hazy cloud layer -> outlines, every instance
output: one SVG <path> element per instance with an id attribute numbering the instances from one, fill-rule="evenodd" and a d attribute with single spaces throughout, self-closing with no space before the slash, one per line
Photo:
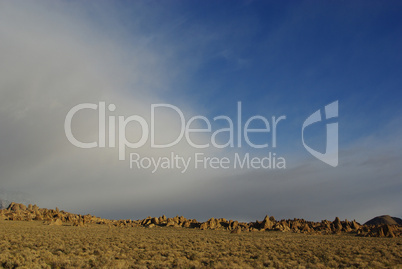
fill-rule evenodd
<path id="1" fill-rule="evenodd" d="M 174 85 L 179 86 L 178 80 L 185 77 L 187 71 L 202 63 L 202 52 L 191 60 L 183 56 L 185 49 L 194 45 L 189 41 L 177 46 L 170 40 L 169 31 L 185 22 L 187 17 L 178 18 L 157 33 L 149 34 L 143 30 L 141 21 L 149 11 L 139 12 L 138 25 L 121 25 L 113 11 L 105 12 L 106 3 L 91 5 L 53 1 L 36 2 L 1 1 L 0 9 L 0 188 L 11 191 L 27 193 L 30 199 L 42 207 L 58 207 L 71 212 L 95 214 L 102 217 L 119 218 L 141 218 L 151 215 L 181 215 L 202 220 L 212 216 L 244 220 L 262 219 L 266 213 L 277 218 L 291 218 L 296 217 L 317 220 L 338 216 L 363 222 L 376 215 L 385 214 L 401 217 L 402 183 L 400 129 L 394 128 L 401 120 L 396 116 L 384 132 L 374 131 L 361 139 L 342 148 L 339 168 L 330 168 L 304 152 L 297 152 L 288 159 L 288 169 L 271 171 L 233 170 L 202 171 L 191 169 L 183 174 L 176 170 L 160 171 L 154 174 L 144 170 L 130 170 L 127 161 L 118 161 L 118 149 L 78 149 L 67 140 L 64 131 L 65 116 L 72 107 L 80 103 L 96 103 L 103 101 L 116 104 L 117 108 L 111 115 L 142 115 L 149 120 L 151 103 L 163 103 L 174 98 L 187 115 L 208 114 L 208 108 L 198 105 L 197 96 L 174 90 Z M 89 113 L 74 120 L 74 132 L 83 139 L 90 141 L 97 138 L 97 113 Z M 160 117 L 160 131 L 165 139 L 176 135 L 178 123 L 174 116 L 167 113 Z M 135 151 L 143 156 L 156 157 L 169 154 L 171 150 L 152 150 L 147 146 Z M 176 153 L 190 157 L 197 151 L 183 143 L 174 148 Z M 203 42 L 213 42 L 215 36 L 206 34 L 201 26 L 192 42 L 199 42 L 204 37 Z M 223 156 L 230 153 L 226 150 L 208 149 L 203 152 L 208 156 Z M 130 126 L 127 133 L 136 135 L 135 126 Z M 235 59 L 238 65 L 248 65 L 241 59 Z M 223 57 L 230 57 L 230 51 L 222 51 Z M 96 15 L 85 14 L 91 8 Z M 197 138 L 201 140 L 207 138 L 201 135 Z M 131 38 L 125 36 L 130 30 Z"/>

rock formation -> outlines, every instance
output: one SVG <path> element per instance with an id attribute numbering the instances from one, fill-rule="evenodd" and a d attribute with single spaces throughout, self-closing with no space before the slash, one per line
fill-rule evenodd
<path id="1" fill-rule="evenodd" d="M 204 230 L 227 230 L 234 234 L 238 234 L 242 232 L 271 232 L 275 231 L 312 234 L 340 234 L 344 233 L 353 234 L 357 236 L 372 237 L 402 237 L 402 225 L 399 225 L 392 217 L 382 218 L 389 222 L 378 222 L 374 225 L 361 225 L 354 220 L 350 221 L 346 220 L 342 221 L 337 217 L 332 221 L 324 220 L 320 222 L 313 222 L 302 219 L 284 220 L 277 221 L 272 217 L 266 216 L 262 221 L 258 221 L 246 223 L 231 220 L 211 218 L 204 222 L 199 222 L 194 219 L 187 219 L 182 216 L 177 216 L 173 218 L 168 218 L 164 215 L 160 217 L 150 217 L 140 220 L 113 220 L 103 219 L 95 216 L 74 214 L 57 209 L 50 209 L 40 208 L 36 205 L 28 205 L 28 207 L 22 204 L 12 203 L 5 209 L 0 210 L 0 219 L 19 221 L 41 221 L 45 224 L 53 226 L 59 226 L 66 225 L 80 227 L 84 227 L 94 224 L 105 224 L 110 227 L 119 227 L 123 228 L 138 227 L 156 228 L 160 227 L 179 228 L 190 228 Z M 390 218 L 394 221 L 393 223 Z"/>

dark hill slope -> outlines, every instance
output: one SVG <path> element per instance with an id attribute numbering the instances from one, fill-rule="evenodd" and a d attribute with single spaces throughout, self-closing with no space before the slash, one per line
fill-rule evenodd
<path id="1" fill-rule="evenodd" d="M 388 215 L 381 215 L 383 216 L 378 216 L 364 223 L 364 225 L 378 225 L 382 224 L 395 225 L 402 225 L 402 219 L 394 217 L 392 217 Z"/>

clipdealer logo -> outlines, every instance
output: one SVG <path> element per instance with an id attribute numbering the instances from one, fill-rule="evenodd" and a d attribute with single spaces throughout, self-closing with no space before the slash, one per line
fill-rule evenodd
<path id="1" fill-rule="evenodd" d="M 328 123 L 326 125 L 326 149 L 325 153 L 318 152 L 307 145 L 304 140 L 304 132 L 305 128 L 315 123 L 322 121 L 321 110 L 317 110 L 306 119 L 303 124 L 302 129 L 302 139 L 303 145 L 306 149 L 309 152 L 315 157 L 320 160 L 334 167 L 338 167 L 338 122 Z M 338 100 L 332 103 L 325 106 L 324 113 L 326 121 L 327 120 L 339 117 L 338 116 Z"/>
<path id="2" fill-rule="evenodd" d="M 244 145 L 254 149 L 265 149 L 270 147 L 274 149 L 277 147 L 277 134 L 279 123 L 286 119 L 285 115 L 277 117 L 273 116 L 269 119 L 260 115 L 254 115 L 243 122 L 242 113 L 242 102 L 237 102 L 237 111 L 235 121 L 225 115 L 216 116 L 212 120 L 200 115 L 194 116 L 187 120 L 182 110 L 176 106 L 169 104 L 151 104 L 149 124 L 146 119 L 140 115 L 122 116 L 107 115 L 108 112 L 114 112 L 116 108 L 115 104 L 110 104 L 106 107 L 106 102 L 99 102 L 98 104 L 88 103 L 79 104 L 70 109 L 65 118 L 64 127 L 66 136 L 70 143 L 77 147 L 85 149 L 96 148 L 117 148 L 119 160 L 125 161 L 127 149 L 134 150 L 146 146 L 156 149 L 173 148 L 184 139 L 191 148 L 198 150 L 213 147 L 218 149 L 229 148 L 240 148 Z M 284 157 L 276 156 L 276 152 L 269 152 L 263 157 L 252 156 L 249 152 L 242 155 L 235 153 L 232 158 L 224 157 L 206 157 L 200 152 L 195 152 L 193 157 L 184 157 L 172 152 L 168 156 L 158 157 L 141 157 L 138 152 L 129 152 L 129 158 L 130 168 L 150 169 L 153 173 L 160 169 L 180 169 L 182 173 L 186 172 L 192 162 L 196 168 L 228 169 L 232 168 L 263 169 L 286 169 L 286 161 Z M 327 148 L 324 154 L 314 150 L 307 145 L 304 140 L 304 129 L 309 126 L 321 120 L 320 109 L 306 119 L 302 127 L 302 141 L 305 148 L 314 156 L 320 160 L 332 166 L 337 166 L 338 160 L 337 123 L 327 124 Z M 98 141 L 82 142 L 73 134 L 72 127 L 73 118 L 79 116 L 75 114 L 87 113 L 90 109 L 98 112 Z M 157 125 L 156 115 L 164 109 L 170 109 L 180 121 L 180 129 L 177 136 L 171 141 L 163 143 L 157 143 L 155 132 Z M 140 137 L 136 142 L 129 141 L 126 137 L 127 128 L 130 123 L 135 123 L 141 127 L 134 130 Z M 337 101 L 325 107 L 326 120 L 338 116 Z M 200 144 L 195 142 L 193 135 L 201 134 L 210 135 L 207 143 Z M 250 134 L 265 133 L 268 138 L 259 143 L 251 140 Z M 222 144 L 222 139 L 218 140 L 216 136 L 226 134 L 227 139 Z M 218 123 L 226 128 L 211 128 Z M 257 121 L 261 128 L 251 128 Z M 206 126 L 200 129 L 199 125 Z M 192 127 L 196 124 L 198 128 Z"/>

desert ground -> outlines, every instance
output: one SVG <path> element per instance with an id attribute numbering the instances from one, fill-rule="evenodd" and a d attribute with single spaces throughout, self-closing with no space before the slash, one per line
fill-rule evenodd
<path id="1" fill-rule="evenodd" d="M 302 234 L 276 231 L 244 232 L 237 234 L 222 230 L 206 230 L 156 226 L 151 228 L 141 227 L 117 227 L 108 225 L 90 224 L 83 227 L 78 227 L 68 223 L 61 225 L 46 225 L 41 221 L 16 221 L 0 220 L 0 266 L 4 268 L 267 268 L 325 268 L 329 267 L 354 268 L 402 268 L 402 238 L 359 237 L 349 234 L 327 235 Z"/>

